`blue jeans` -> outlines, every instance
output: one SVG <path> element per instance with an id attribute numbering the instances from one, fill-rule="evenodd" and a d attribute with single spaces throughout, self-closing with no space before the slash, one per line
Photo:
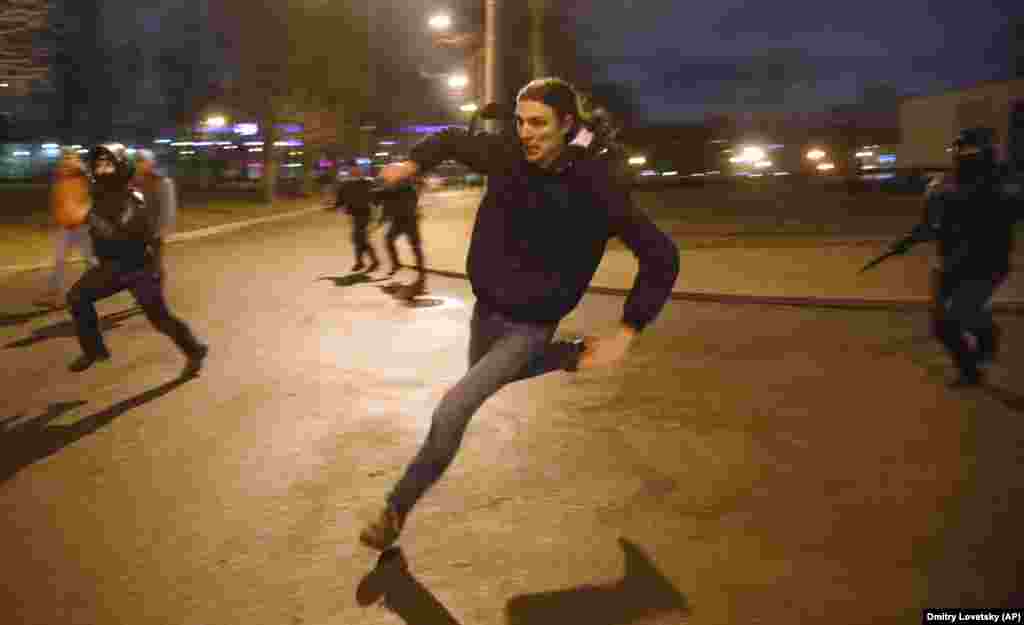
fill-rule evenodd
<path id="1" fill-rule="evenodd" d="M 90 267 L 99 264 L 93 253 L 91 238 L 88 225 L 84 224 L 73 228 L 59 228 L 55 235 L 55 266 L 49 281 L 49 292 L 56 294 L 61 294 L 64 287 L 64 281 L 65 261 L 73 246 L 78 246 L 82 257 L 86 260 Z"/>
<path id="2" fill-rule="evenodd" d="M 568 342 L 551 342 L 558 323 L 517 322 L 495 311 L 488 311 L 478 302 L 474 308 L 469 349 L 469 369 L 465 376 L 446 393 L 435 410 L 427 438 L 388 498 L 389 506 L 404 517 L 419 499 L 441 476 L 454 459 L 470 419 L 486 400 L 507 384 L 564 369 L 571 356 L 572 348 Z"/>

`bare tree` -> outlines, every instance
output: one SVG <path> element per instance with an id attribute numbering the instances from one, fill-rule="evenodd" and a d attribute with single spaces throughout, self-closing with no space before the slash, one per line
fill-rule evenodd
<path id="1" fill-rule="evenodd" d="M 369 67 L 367 53 L 370 35 L 365 3 L 343 0 L 324 2 L 289 0 L 267 3 L 254 3 L 249 0 L 224 0 L 221 4 L 224 13 L 221 17 L 222 35 L 237 58 L 238 78 L 225 93 L 232 105 L 260 119 L 264 135 L 264 200 L 273 202 L 277 172 L 277 163 L 274 151 L 277 124 L 285 120 L 301 121 L 316 114 L 317 123 L 305 126 L 327 126 L 324 113 L 334 120 L 335 140 L 350 142 L 352 132 L 358 130 L 358 121 L 365 105 Z M 313 159 L 328 137 L 308 133 L 306 137 L 306 188 L 311 187 Z"/>

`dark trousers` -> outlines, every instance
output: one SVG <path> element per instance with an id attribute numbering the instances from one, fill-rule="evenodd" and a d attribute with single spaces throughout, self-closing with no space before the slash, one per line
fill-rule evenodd
<path id="1" fill-rule="evenodd" d="M 995 324 L 991 311 L 991 300 L 995 292 L 1008 276 L 1004 272 L 995 273 L 990 277 L 956 278 L 937 272 L 933 277 L 935 281 L 935 297 L 933 317 L 933 334 L 949 352 L 960 372 L 967 375 L 975 375 L 979 361 L 996 353 L 1000 328 Z M 969 334 L 976 340 L 973 346 L 968 339 Z"/>
<path id="2" fill-rule="evenodd" d="M 415 257 L 417 270 L 422 278 L 426 270 L 419 228 L 419 217 L 410 217 L 392 218 L 386 237 L 387 247 L 392 265 L 392 269 L 396 270 L 401 266 L 395 242 L 400 235 L 405 235 L 409 242 Z"/>
<path id="3" fill-rule="evenodd" d="M 369 226 L 371 219 L 371 215 L 357 214 L 353 216 L 353 241 L 357 263 L 362 264 L 364 254 L 368 255 L 372 264 L 378 264 L 378 258 L 375 251 L 369 242 L 368 233 Z"/>
<path id="4" fill-rule="evenodd" d="M 469 369 L 464 377 L 446 393 L 433 413 L 428 435 L 414 459 L 389 496 L 389 505 L 402 515 L 406 515 L 416 502 L 441 476 L 454 459 L 465 431 L 472 417 L 485 401 L 507 384 L 564 369 L 571 356 L 571 345 L 562 341 L 551 342 L 558 323 L 536 323 L 515 321 L 497 312 L 485 310 L 478 302 L 472 316 L 469 352 Z"/>
<path id="5" fill-rule="evenodd" d="M 68 293 L 67 298 L 79 342 L 84 353 L 93 356 L 108 353 L 100 331 L 98 316 L 95 307 L 96 302 L 128 289 L 155 329 L 171 338 L 181 351 L 187 356 L 192 356 L 201 349 L 201 345 L 186 324 L 170 313 L 164 296 L 162 279 L 154 269 L 124 270 L 111 263 L 103 263 L 85 272 Z"/>

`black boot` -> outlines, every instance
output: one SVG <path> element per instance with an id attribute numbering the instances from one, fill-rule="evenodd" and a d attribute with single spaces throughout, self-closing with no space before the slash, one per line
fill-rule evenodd
<path id="1" fill-rule="evenodd" d="M 978 358 L 980 363 L 990 363 L 995 361 L 998 354 L 1001 335 L 1001 329 L 997 326 L 993 325 L 989 327 L 973 331 L 978 341 Z"/>
<path id="2" fill-rule="evenodd" d="M 582 337 L 573 340 L 564 342 L 567 352 L 564 370 L 568 372 L 574 372 L 578 371 L 580 360 L 586 348 L 585 341 Z"/>
<path id="3" fill-rule="evenodd" d="M 984 376 L 981 370 L 975 368 L 972 370 L 961 370 L 957 378 L 948 383 L 949 388 L 965 388 L 978 386 L 984 384 Z"/>
<path id="4" fill-rule="evenodd" d="M 110 359 L 110 355 L 109 352 L 103 351 L 103 352 L 83 354 L 69 365 L 69 370 L 73 372 L 83 372 L 97 362 L 106 361 Z"/>
<path id="5" fill-rule="evenodd" d="M 200 344 L 195 351 L 187 356 L 187 363 L 181 374 L 181 378 L 189 378 L 197 376 L 201 370 L 203 362 L 207 355 L 209 350 L 208 346 L 204 344 Z"/>

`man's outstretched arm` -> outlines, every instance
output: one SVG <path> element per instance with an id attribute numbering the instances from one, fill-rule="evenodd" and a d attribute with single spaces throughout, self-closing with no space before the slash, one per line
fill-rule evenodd
<path id="1" fill-rule="evenodd" d="M 679 250 L 675 243 L 651 221 L 647 215 L 635 207 L 629 195 L 629 189 L 620 183 L 613 181 L 602 189 L 600 195 L 609 207 L 612 234 L 622 240 L 638 260 L 639 269 L 625 304 L 619 331 L 613 336 L 589 341 L 580 362 L 580 368 L 588 368 L 611 363 L 623 358 L 633 338 L 658 316 L 670 296 L 679 272 Z"/>

